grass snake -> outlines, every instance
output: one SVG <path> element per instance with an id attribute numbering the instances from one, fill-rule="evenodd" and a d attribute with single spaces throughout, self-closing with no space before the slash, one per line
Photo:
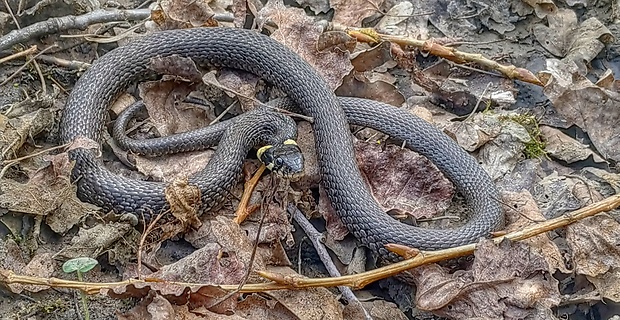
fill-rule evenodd
<path id="1" fill-rule="evenodd" d="M 312 126 L 314 134 L 322 184 L 337 215 L 360 242 L 382 256 L 393 259 L 383 245 L 390 243 L 397 243 L 425 250 L 437 250 L 476 242 L 504 224 L 499 204 L 497 188 L 476 160 L 451 139 L 432 125 L 401 109 L 370 100 L 336 97 L 324 79 L 298 55 L 280 43 L 255 31 L 231 28 L 196 28 L 157 32 L 135 40 L 104 55 L 78 80 L 67 101 L 61 123 L 61 138 L 64 144 L 82 137 L 100 142 L 108 109 L 114 100 L 132 83 L 141 79 L 149 70 L 150 58 L 177 55 L 217 67 L 229 67 L 253 73 L 278 87 L 302 113 L 313 118 Z M 427 229 L 400 223 L 383 212 L 366 186 L 355 161 L 350 123 L 374 128 L 405 142 L 406 146 L 430 159 L 466 199 L 472 210 L 469 221 L 461 227 L 450 229 Z M 113 174 L 105 168 L 94 150 L 77 148 L 70 151 L 70 158 L 76 162 L 71 176 L 76 182 L 80 199 L 116 211 L 137 212 L 144 210 L 158 211 L 166 206 L 163 183 L 133 180 Z M 202 181 L 194 181 L 202 190 L 202 206 L 208 208 L 223 200 L 231 186 L 203 176 Z M 227 163 L 246 156 L 222 152 L 219 165 L 230 167 Z M 227 171 L 221 169 L 214 174 L 232 175 Z M 217 148 L 223 150 L 227 145 L 223 140 Z M 245 122 L 239 121 L 242 128 Z"/>

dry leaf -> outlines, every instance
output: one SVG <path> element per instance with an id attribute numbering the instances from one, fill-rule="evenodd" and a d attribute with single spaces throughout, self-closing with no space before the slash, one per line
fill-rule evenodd
<path id="1" fill-rule="evenodd" d="M 558 8 L 557 7 L 554 3 L 553 0 L 521 0 L 523 1 L 533 8 L 538 18 L 544 18 L 548 15 L 551 15 L 557 12 Z"/>
<path id="2" fill-rule="evenodd" d="M 493 143 L 485 143 L 480 149 L 478 158 L 481 165 L 493 179 L 497 179 L 512 171 L 520 159 L 526 143 L 531 141 L 531 137 L 525 128 L 521 125 L 508 119 L 501 122 L 501 131 L 497 136 L 493 138 Z"/>
<path id="3" fill-rule="evenodd" d="M 529 317 L 536 319 L 556 319 L 550 309 L 560 304 L 560 296 L 557 281 L 549 274 L 547 264 L 544 258 L 532 250 L 526 243 L 504 241 L 496 246 L 492 241 L 483 240 L 478 245 L 471 270 L 452 274 L 435 264 L 419 267 L 411 270 L 417 285 L 416 304 L 419 309 L 431 311 L 435 314 L 453 319 L 472 319 L 477 317 L 487 319 L 525 319 Z"/>
<path id="4" fill-rule="evenodd" d="M 527 191 L 522 191 L 517 193 L 511 192 L 506 192 L 502 193 L 502 200 L 503 210 L 506 214 L 506 224 L 505 233 L 514 232 L 532 224 L 547 220 L 541 213 L 536 203 L 531 194 Z M 556 245 L 549 238 L 546 233 L 523 240 L 522 242 L 530 245 L 532 250 L 542 256 L 546 261 L 549 268 L 549 273 L 554 274 L 556 270 L 566 274 L 571 272 L 566 268 L 562 254 Z"/>
<path id="5" fill-rule="evenodd" d="M 405 101 L 405 100 L 401 92 L 392 84 L 383 80 L 373 80 L 368 77 L 378 74 L 371 71 L 367 74 L 354 71 L 345 77 L 341 86 L 336 90 L 336 94 L 340 96 L 355 97 L 364 98 L 381 102 L 395 106 L 401 106 Z"/>
<path id="6" fill-rule="evenodd" d="M 325 79 L 332 89 L 339 87 L 342 82 L 343 77 L 349 73 L 353 68 L 349 60 L 349 54 L 338 49 L 329 51 L 319 51 L 317 48 L 317 43 L 322 32 L 322 27 L 314 22 L 314 20 L 306 15 L 303 9 L 285 7 L 281 0 L 269 0 L 267 4 L 259 13 L 257 19 L 259 22 L 259 29 L 265 22 L 270 21 L 278 26 L 278 29 L 272 33 L 271 37 L 287 46 L 302 57 L 306 61 Z"/>
<path id="7" fill-rule="evenodd" d="M 613 41 L 613 37 L 608 29 L 597 19 L 593 17 L 586 20 L 579 24 L 575 12 L 569 9 L 560 9 L 556 14 L 547 16 L 549 27 L 539 24 L 534 26 L 532 31 L 538 41 L 543 47 L 556 56 L 565 58 L 562 60 L 568 62 L 572 61 L 579 66 L 581 75 L 585 75 L 588 71 L 587 64 L 598 55 L 605 45 Z"/>
<path id="8" fill-rule="evenodd" d="M 7 159 L 11 159 L 16 157 L 19 150 L 28 138 L 33 137 L 45 130 L 49 130 L 54 122 L 54 118 L 50 109 L 39 109 L 35 111 L 18 117 L 10 119 L 0 113 L 0 160 Z"/>
<path id="9" fill-rule="evenodd" d="M 225 88 L 241 94 L 237 97 L 241 105 L 241 109 L 244 111 L 250 110 L 254 105 L 254 100 L 246 98 L 244 97 L 254 97 L 256 93 L 259 77 L 250 73 L 229 69 L 225 69 L 220 72 L 217 83 Z M 230 91 L 224 91 L 231 97 L 233 96 Z"/>
<path id="10" fill-rule="evenodd" d="M 181 0 L 163 0 L 158 3 L 158 9 L 153 10 L 153 20 L 159 25 L 162 30 L 177 29 L 206 26 L 217 26 L 217 21 L 211 18 L 214 14 L 214 10 L 208 5 L 216 2 L 214 1 L 203 1 Z"/>
<path id="11" fill-rule="evenodd" d="M 199 151 L 176 154 L 163 157 L 144 157 L 140 156 L 135 158 L 136 166 L 137 170 L 147 176 L 152 178 L 156 181 L 171 182 L 180 179 L 184 179 L 201 170 L 208 164 L 213 155 L 214 150 L 207 150 L 205 151 Z"/>
<path id="12" fill-rule="evenodd" d="M 428 23 L 429 15 L 415 15 L 421 6 L 421 0 L 412 0 L 410 1 L 403 1 L 393 6 L 383 17 L 377 24 L 375 28 L 379 33 L 402 36 L 414 39 L 429 39 Z"/>
<path id="13" fill-rule="evenodd" d="M 295 0 L 297 4 L 304 8 L 308 8 L 310 9 L 317 15 L 322 12 L 326 13 L 331 9 L 329 0 Z"/>
<path id="14" fill-rule="evenodd" d="M 559 160 L 569 163 L 585 160 L 591 156 L 594 162 L 605 162 L 605 160 L 592 151 L 588 146 L 581 143 L 570 137 L 559 130 L 548 126 L 540 126 L 539 128 L 543 139 L 546 143 L 545 148 L 549 155 Z"/>
<path id="15" fill-rule="evenodd" d="M 383 4 L 384 0 L 333 0 L 329 2 L 334 10 L 334 17 L 331 23 L 339 24 L 350 27 L 361 27 L 362 20 L 375 14 L 380 12 L 379 7 Z"/>
<path id="16" fill-rule="evenodd" d="M 620 96 L 618 92 L 599 87 L 586 78 L 578 74 L 576 65 L 553 59 L 547 59 L 547 70 L 541 73 L 546 83 L 544 91 L 558 113 L 569 121 L 575 124 L 586 132 L 601 156 L 606 159 L 611 159 L 615 161 L 620 161 L 620 149 L 616 147 L 620 142 L 620 109 L 616 107 L 620 102 Z"/>
<path id="17" fill-rule="evenodd" d="M 184 82 L 168 81 L 153 81 L 139 84 L 140 95 L 144 102 L 152 122 L 161 136 L 165 136 L 177 133 L 184 132 L 203 127 L 209 124 L 206 113 L 201 109 L 182 102 L 195 88 L 195 86 Z"/>
<path id="18" fill-rule="evenodd" d="M 398 146 L 389 144 L 385 146 L 375 143 L 368 143 L 357 141 L 355 147 L 357 162 L 363 175 L 370 186 L 373 196 L 386 212 L 394 210 L 401 214 L 410 215 L 416 218 L 432 218 L 446 210 L 450 204 L 454 193 L 454 187 L 429 160 L 408 149 L 402 149 Z"/>
<path id="19" fill-rule="evenodd" d="M 99 210 L 96 206 L 82 202 L 76 196 L 76 186 L 71 183 L 69 177 L 72 166 L 68 159 L 67 152 L 48 157 L 51 161 L 47 166 L 40 169 L 24 184 L 12 180 L 0 179 L 0 188 L 3 192 L 0 196 L 0 206 L 13 211 L 46 216 L 48 225 L 56 232 L 62 234 L 71 228 L 85 216 Z"/>
<path id="20" fill-rule="evenodd" d="M 617 244 L 620 243 L 620 224 L 613 218 L 607 214 L 600 214 L 580 221 L 567 227 L 566 239 L 572 250 L 572 257 L 576 273 L 586 275 L 588 279 L 595 285 L 601 296 L 612 300 L 616 302 L 620 302 L 620 287 L 617 280 L 620 279 L 620 269 L 616 266 L 620 266 L 620 249 Z"/>
<path id="21" fill-rule="evenodd" d="M 35 255 L 25 267 L 17 269 L 12 269 L 18 271 L 20 275 L 44 278 L 49 278 L 55 273 L 55 264 L 51 253 L 41 253 Z M 16 293 L 20 293 L 24 290 L 31 292 L 39 292 L 50 288 L 49 286 L 33 285 L 12 284 L 8 285 L 12 292 Z"/>
<path id="22" fill-rule="evenodd" d="M 464 18 L 470 16 L 472 12 L 478 12 L 479 9 L 475 7 L 475 2 L 458 0 L 423 0 L 420 7 L 416 8 L 422 12 L 432 12 L 433 14 L 429 15 L 429 22 L 439 30 L 447 37 L 456 38 L 467 38 L 473 36 L 479 28 L 475 20 L 470 17 Z"/>
<path id="23" fill-rule="evenodd" d="M 309 290 L 282 290 L 269 292 L 269 295 L 288 309 L 299 319 L 321 319 L 332 320 L 343 319 L 342 310 L 342 306 L 335 295 L 325 288 L 309 288 Z M 268 271 L 288 275 L 298 276 L 299 275 L 289 268 L 281 267 L 283 268 L 271 269 Z"/>
<path id="24" fill-rule="evenodd" d="M 122 238 L 133 230 L 133 226 L 129 223 L 115 222 L 105 224 L 98 224 L 91 228 L 90 229 L 80 228 L 77 235 L 71 239 L 71 245 L 63 248 L 56 256 L 67 259 L 82 257 L 86 257 L 97 258 L 99 255 L 112 247 L 114 243 L 122 239 Z"/>

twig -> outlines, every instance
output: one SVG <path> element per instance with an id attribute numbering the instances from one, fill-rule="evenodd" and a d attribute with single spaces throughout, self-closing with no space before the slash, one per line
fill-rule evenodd
<path id="1" fill-rule="evenodd" d="M 42 50 L 34 56 L 32 58 L 28 59 L 24 65 L 19 68 L 4 81 L 0 83 L 0 87 L 4 85 L 14 78 L 20 72 L 40 55 L 49 50 L 57 47 L 57 45 L 53 45 L 51 46 L 46 48 Z"/>
<path id="2" fill-rule="evenodd" d="M 237 224 L 241 224 L 253 210 L 248 210 L 248 204 L 251 197 L 252 193 L 266 168 L 265 164 L 261 164 L 261 165 L 251 179 L 244 184 L 244 191 L 238 207 L 235 214 L 235 219 L 234 217 L 233 222 Z"/>
<path id="3" fill-rule="evenodd" d="M 40 67 L 36 60 L 32 60 L 34 61 L 32 62 L 36 70 L 41 82 L 42 90 L 43 95 L 45 96 L 47 95 L 47 91 L 46 82 Z"/>
<path id="4" fill-rule="evenodd" d="M 4 0 L 5 7 L 6 7 L 14 22 L 17 28 L 19 29 L 21 28 L 18 21 L 11 8 L 8 2 L 8 0 Z"/>
<path id="5" fill-rule="evenodd" d="M 41 55 L 36 59 L 48 63 L 52 63 L 65 68 L 76 70 L 85 70 L 89 68 L 91 64 L 84 62 L 73 60 L 72 61 L 51 56 L 45 55 Z"/>
<path id="6" fill-rule="evenodd" d="M 6 172 L 7 169 L 11 166 L 23 160 L 25 160 L 39 155 L 45 153 L 49 152 L 69 146 L 70 142 L 69 143 L 58 146 L 57 146 L 39 151 L 29 155 L 18 158 L 7 160 L 2 161 L 2 165 L 4 165 L 4 166 L 0 172 L 0 178 L 2 178 Z"/>
<path id="7" fill-rule="evenodd" d="M 228 294 L 221 298 L 211 305 L 206 308 L 209 309 L 217 305 L 233 296 L 235 294 L 239 293 L 243 287 L 248 281 L 252 271 L 252 267 L 255 259 L 258 246 L 262 229 L 263 228 L 266 215 L 264 208 L 267 206 L 261 206 L 261 217 L 253 246 L 251 254 L 244 277 L 240 284 L 238 285 L 237 289 L 228 293 Z M 265 196 L 263 196 L 262 202 L 265 203 Z M 275 188 L 273 189 L 275 193 Z"/>
<path id="8" fill-rule="evenodd" d="M 288 204 L 288 211 L 304 231 L 312 243 L 317 252 L 317 253 L 331 277 L 337 277 L 341 276 L 339 271 L 331 259 L 327 250 L 323 244 L 323 235 L 315 229 L 313 225 L 309 222 L 302 212 L 296 208 L 294 204 Z M 372 320 L 372 318 L 365 308 L 361 304 L 350 288 L 346 286 L 338 286 L 338 288 L 342 294 L 343 298 L 350 304 L 360 307 L 364 312 L 366 320 Z"/>
<path id="9" fill-rule="evenodd" d="M 142 271 L 141 273 L 142 265 L 142 252 L 144 249 L 144 244 L 148 235 L 150 234 L 157 224 L 158 221 L 163 217 L 166 212 L 161 212 L 147 225 L 146 224 L 146 219 L 143 218 L 144 225 L 146 226 L 141 235 L 137 255 L 137 276 L 139 279 L 142 278 Z"/>
<path id="10" fill-rule="evenodd" d="M 211 125 L 212 125 L 216 123 L 224 117 L 238 102 L 238 100 L 236 100 L 229 106 L 219 115 L 212 121 L 208 124 Z"/>
<path id="11" fill-rule="evenodd" d="M 50 34 L 60 33 L 72 29 L 77 29 L 84 30 L 92 24 L 115 21 L 128 21 L 143 20 L 150 17 L 150 9 L 135 9 L 133 10 L 96 10 L 83 15 L 75 16 L 72 15 L 58 18 L 51 18 L 45 21 L 36 23 L 19 30 L 13 30 L 0 39 L 0 50 L 5 50 L 16 44 L 40 37 Z"/>
<path id="12" fill-rule="evenodd" d="M 454 48 L 441 45 L 431 40 L 419 40 L 407 37 L 382 34 L 371 28 L 346 28 L 346 32 L 351 36 L 362 42 L 375 43 L 383 41 L 389 41 L 404 46 L 412 46 L 429 53 L 459 64 L 471 62 L 476 63 L 489 69 L 498 71 L 506 77 L 534 84 L 540 86 L 544 85 L 533 73 L 528 70 L 511 65 L 504 65 L 485 57 L 480 54 L 474 54 L 457 50 Z"/>
<path id="13" fill-rule="evenodd" d="M 16 44 L 47 35 L 59 33 L 73 29 L 85 30 L 89 26 L 98 23 L 106 23 L 116 21 L 138 21 L 150 18 L 150 9 L 142 9 L 120 10 L 119 9 L 107 10 L 102 9 L 89 12 L 83 15 L 75 16 L 72 15 L 58 18 L 51 18 L 45 21 L 36 23 L 19 30 L 13 30 L 6 35 L 0 38 L 0 50 L 6 50 Z M 218 13 L 213 16 L 214 20 L 225 22 L 232 22 L 234 17 L 229 13 Z"/>
<path id="14" fill-rule="evenodd" d="M 389 277 L 404 271 L 421 265 L 440 261 L 470 254 L 475 250 L 476 244 L 471 244 L 454 248 L 430 252 L 422 252 L 413 258 L 359 274 L 336 277 L 314 279 L 298 277 L 291 282 L 293 278 L 266 272 L 258 272 L 259 275 L 278 282 L 251 284 L 246 284 L 239 292 L 261 292 L 275 290 L 299 288 L 345 286 L 356 288 L 361 288 L 372 282 Z M 564 227 L 585 218 L 604 212 L 616 209 L 620 206 L 620 194 L 608 198 L 554 219 L 531 225 L 520 230 L 492 239 L 497 243 L 507 239 L 514 241 L 520 241 L 554 229 Z M 46 278 L 16 275 L 13 271 L 0 269 L 0 283 L 11 284 L 17 283 L 49 286 L 59 288 L 68 288 L 81 290 L 88 294 L 97 294 L 102 289 L 111 289 L 116 287 L 137 284 L 147 285 L 156 282 L 161 284 L 162 280 L 158 279 L 147 281 L 131 279 L 124 281 L 108 283 L 95 283 L 66 280 L 55 278 Z M 175 285 L 185 287 L 200 286 L 204 284 L 173 282 L 165 281 L 167 286 Z M 236 290 L 238 285 L 218 285 L 218 287 L 227 290 Z"/>
<path id="15" fill-rule="evenodd" d="M 261 106 L 268 108 L 292 117 L 296 117 L 309 122 L 313 124 L 313 118 L 311 117 L 296 113 L 286 110 L 271 106 L 260 101 L 254 97 L 249 96 L 236 91 L 236 90 L 229 88 L 217 83 L 212 81 L 206 80 L 206 84 L 207 83 L 223 90 L 252 101 L 256 103 Z"/>
<path id="16" fill-rule="evenodd" d="M 0 60 L 0 64 L 2 64 L 8 61 L 25 56 L 36 53 L 37 49 L 38 50 L 36 45 L 34 45 L 27 49 L 16 53 L 1 59 Z"/>

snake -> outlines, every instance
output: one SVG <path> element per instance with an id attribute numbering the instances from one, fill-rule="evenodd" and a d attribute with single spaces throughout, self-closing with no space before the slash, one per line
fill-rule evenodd
<path id="1" fill-rule="evenodd" d="M 200 64 L 237 69 L 254 74 L 280 89 L 302 114 L 311 117 L 321 183 L 336 214 L 361 244 L 385 259 L 394 260 L 394 255 L 385 248 L 386 244 L 399 244 L 423 250 L 439 250 L 477 242 L 502 226 L 505 221 L 499 203 L 498 190 L 490 177 L 472 156 L 460 147 L 454 140 L 430 123 L 415 116 L 406 110 L 371 100 L 337 97 L 323 77 L 303 58 L 284 45 L 268 36 L 253 30 L 223 27 L 211 27 L 160 31 L 138 38 L 103 55 L 78 79 L 66 102 L 60 125 L 62 143 L 70 143 L 82 139 L 96 141 L 100 146 L 108 110 L 117 97 L 133 83 L 153 74 L 149 66 L 152 58 L 176 56 L 189 58 Z M 356 163 L 350 123 L 377 129 L 402 142 L 409 148 L 428 158 L 455 186 L 456 190 L 463 195 L 471 211 L 467 222 L 458 227 L 447 229 L 419 227 L 399 222 L 385 213 L 368 188 Z M 130 179 L 110 172 L 98 157 L 98 150 L 77 143 L 69 152 L 70 158 L 75 164 L 70 178 L 76 183 L 78 197 L 82 200 L 119 212 L 158 211 L 167 206 L 163 183 Z M 188 179 L 201 188 L 202 207 L 209 208 L 225 198 L 230 186 L 203 176 L 200 181 Z M 222 154 L 215 165 L 226 166 L 227 161 L 240 155 Z M 220 168 L 215 173 L 232 174 Z M 226 148 L 221 142 L 216 149 Z M 246 121 L 238 121 L 238 125 L 244 126 Z"/>

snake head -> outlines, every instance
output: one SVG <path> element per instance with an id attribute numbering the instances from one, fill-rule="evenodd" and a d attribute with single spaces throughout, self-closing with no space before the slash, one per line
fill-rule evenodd
<path id="1" fill-rule="evenodd" d="M 304 163 L 304 158 L 300 149 L 294 140 L 289 139 L 278 145 L 269 145 L 262 147 L 257 151 L 257 155 L 260 160 L 268 169 L 282 177 L 292 180 L 295 180 L 299 178 L 303 175 Z"/>

